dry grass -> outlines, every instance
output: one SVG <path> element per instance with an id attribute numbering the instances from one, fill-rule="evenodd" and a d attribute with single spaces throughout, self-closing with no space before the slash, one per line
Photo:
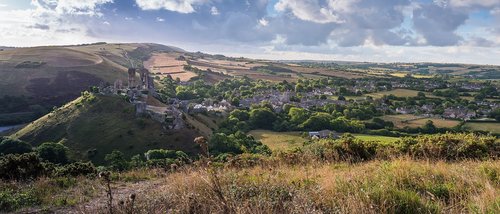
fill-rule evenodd
<path id="1" fill-rule="evenodd" d="M 136 213 L 469 213 L 498 213 L 500 209 L 500 182 L 499 178 L 500 168 L 500 161 L 469 161 L 453 163 L 439 162 L 414 161 L 406 159 L 397 159 L 392 161 L 374 161 L 361 164 L 328 164 L 284 165 L 277 163 L 273 166 L 258 166 L 247 168 L 211 168 L 207 170 L 200 168 L 186 168 L 179 172 L 168 174 L 154 189 L 139 195 L 135 209 Z M 103 210 L 101 206 L 86 212 Z"/>

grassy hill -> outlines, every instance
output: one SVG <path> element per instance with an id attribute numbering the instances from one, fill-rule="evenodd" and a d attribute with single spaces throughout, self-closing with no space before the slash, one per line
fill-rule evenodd
<path id="1" fill-rule="evenodd" d="M 127 67 L 141 65 L 143 60 L 149 57 L 151 53 L 157 51 L 184 52 L 183 50 L 173 47 L 155 44 L 132 43 L 128 44 L 116 44 L 99 43 L 95 44 L 71 46 L 54 46 L 6 49 L 0 52 L 0 99 L 9 96 L 16 98 L 2 101 L 7 102 L 12 107 L 0 106 L 0 113 L 8 119 L 0 119 L 0 124 L 15 124 L 29 121 L 40 116 L 40 112 L 44 113 L 56 106 L 62 105 L 78 97 L 81 91 L 85 90 L 89 87 L 104 83 L 113 84 L 118 78 L 125 82 L 127 78 Z M 15 114 L 24 112 L 25 117 L 21 118 Z"/>
<path id="2" fill-rule="evenodd" d="M 184 129 L 172 131 L 165 131 L 160 123 L 146 118 L 136 118 L 134 106 L 119 97 L 101 96 L 95 96 L 90 94 L 81 97 L 31 123 L 11 136 L 27 141 L 35 146 L 47 141 L 61 142 L 70 148 L 72 154 L 76 159 L 91 160 L 96 163 L 102 163 L 105 155 L 116 149 L 125 153 L 128 157 L 145 152 L 150 149 L 161 148 L 179 150 L 192 154 L 197 153 L 197 146 L 193 144 L 193 139 L 201 134 L 193 129 Z"/>

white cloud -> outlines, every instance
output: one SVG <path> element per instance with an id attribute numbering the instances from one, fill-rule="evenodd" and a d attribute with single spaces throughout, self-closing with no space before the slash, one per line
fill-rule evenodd
<path id="1" fill-rule="evenodd" d="M 276 3 L 274 7 L 278 11 L 282 12 L 289 11 L 294 15 L 300 19 L 324 24 L 325 23 L 340 23 L 345 22 L 336 14 L 336 10 L 328 5 L 321 5 L 318 0 L 281 0 Z"/>
<path id="2" fill-rule="evenodd" d="M 158 17 L 156 17 L 156 21 L 160 22 L 164 22 L 165 20 L 165 19 Z"/>
<path id="3" fill-rule="evenodd" d="M 195 12 L 195 10 L 194 6 L 196 5 L 200 5 L 208 2 L 208 0 L 135 0 L 136 3 L 138 7 L 144 10 L 158 10 L 163 9 L 176 12 L 183 13 L 191 13 Z"/>
<path id="4" fill-rule="evenodd" d="M 260 20 L 258 21 L 261 26 L 267 26 L 269 23 L 269 21 L 264 18 L 260 18 L 262 19 L 258 19 Z"/>
<path id="5" fill-rule="evenodd" d="M 100 17 L 99 7 L 104 4 L 112 2 L 112 0 L 91 0 L 83 1 L 61 0 L 33 0 L 31 3 L 34 8 L 19 10 L 0 10 L 0 38 L 2 38 L 2 45 L 25 46 L 56 44 L 73 44 L 76 42 L 92 42 L 97 40 L 88 36 L 88 28 L 78 17 Z M 99 23 L 105 24 L 105 22 L 100 21 Z"/>
<path id="6" fill-rule="evenodd" d="M 112 3 L 114 0 L 86 0 L 82 1 L 80 0 L 32 0 L 32 4 L 39 9 L 41 9 L 54 12 L 59 15 L 64 14 L 79 15 L 98 16 L 103 15 L 99 11 L 98 6 L 108 3 Z"/>
<path id="7" fill-rule="evenodd" d="M 220 15 L 220 13 L 218 9 L 216 8 L 218 7 L 212 6 L 210 12 L 212 15 Z"/>
<path id="8" fill-rule="evenodd" d="M 103 23 L 104 25 L 108 25 L 109 27 L 110 23 L 108 21 L 104 21 Z"/>
<path id="9" fill-rule="evenodd" d="M 475 6 L 486 7 L 491 7 L 500 6 L 500 1 L 498 0 L 440 0 L 443 1 L 449 1 L 449 5 L 456 7 L 471 7 Z"/>

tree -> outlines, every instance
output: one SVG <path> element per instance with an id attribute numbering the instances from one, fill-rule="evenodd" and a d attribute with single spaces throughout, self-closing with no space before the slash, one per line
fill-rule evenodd
<path id="1" fill-rule="evenodd" d="M 339 95 L 337 99 L 340 101 L 345 101 L 346 99 L 344 96 L 340 95 L 340 97 Z"/>
<path id="2" fill-rule="evenodd" d="M 422 130 L 425 134 L 426 133 L 430 134 L 435 133 L 437 132 L 437 128 L 434 124 L 432 120 L 427 120 L 425 124 L 422 128 Z"/>
<path id="3" fill-rule="evenodd" d="M 113 153 L 108 154 L 105 156 L 105 160 L 108 162 L 111 169 L 115 170 L 122 171 L 128 168 L 128 163 L 124 155 L 121 151 L 115 150 L 111 152 Z"/>
<path id="4" fill-rule="evenodd" d="M 23 141 L 15 139 L 9 138 L 0 138 L 0 157 L 1 155 L 14 154 L 19 154 L 28 153 L 32 151 L 32 149 L 31 145 Z"/>
<path id="5" fill-rule="evenodd" d="M 248 120 L 250 116 L 248 112 L 244 110 L 236 109 L 234 110 L 230 113 L 230 117 L 238 119 L 240 121 L 244 121 Z"/>
<path id="6" fill-rule="evenodd" d="M 300 125 L 305 129 L 308 130 L 316 130 L 331 129 L 331 125 L 330 121 L 334 118 L 332 116 L 326 113 L 325 113 L 320 112 L 316 113 Z"/>
<path id="7" fill-rule="evenodd" d="M 67 155 L 68 151 L 67 147 L 60 143 L 49 142 L 45 142 L 35 149 L 40 158 L 46 161 L 57 164 L 65 164 L 69 162 L 69 160 Z"/>
<path id="8" fill-rule="evenodd" d="M 498 109 L 493 110 L 490 114 L 489 116 L 500 122 L 500 108 L 496 108 Z"/>
<path id="9" fill-rule="evenodd" d="M 259 129 L 267 129 L 269 130 L 273 128 L 273 123 L 276 119 L 277 118 L 275 114 L 270 110 L 266 108 L 256 108 L 258 109 L 253 109 L 250 113 L 250 122 L 253 127 Z"/>
<path id="10" fill-rule="evenodd" d="M 295 107 L 291 107 L 293 108 L 290 108 L 288 115 L 290 118 L 290 122 L 297 124 L 303 123 L 309 116 L 309 115 L 306 109 Z"/>

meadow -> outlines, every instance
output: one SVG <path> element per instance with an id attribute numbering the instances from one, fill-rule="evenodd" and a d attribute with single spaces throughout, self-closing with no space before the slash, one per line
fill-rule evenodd
<path id="1" fill-rule="evenodd" d="M 468 122 L 466 123 L 465 123 L 464 127 L 475 131 L 484 131 L 491 132 L 496 134 L 500 134 L 500 123 L 496 122 L 491 122 L 493 123 L 487 122 Z"/>
<path id="2" fill-rule="evenodd" d="M 300 147 L 310 139 L 300 136 L 303 134 L 300 132 L 276 132 L 265 130 L 253 130 L 248 133 L 264 144 L 268 146 L 271 150 L 276 151 L 284 151 Z M 357 134 L 353 134 L 353 136 L 361 140 L 366 141 L 377 141 L 386 144 L 395 142 L 400 139 L 396 137 L 379 136 L 375 135 Z"/>
<path id="3" fill-rule="evenodd" d="M 302 137 L 300 132 L 276 132 L 265 130 L 253 130 L 248 133 L 253 136 L 258 140 L 259 140 L 264 144 L 268 146 L 271 150 L 275 151 L 279 150 L 284 151 L 282 150 L 287 150 L 299 147 L 303 145 L 303 143 L 308 140 Z"/>
<path id="4" fill-rule="evenodd" d="M 428 120 L 431 120 L 436 127 L 443 128 L 450 128 L 456 126 L 460 124 L 460 121 L 447 119 L 435 118 L 422 118 L 418 116 L 411 114 L 398 114 L 396 115 L 385 115 L 381 117 L 380 118 L 384 120 L 393 122 L 396 128 L 403 128 L 407 126 L 412 128 L 421 127 L 425 125 Z"/>

